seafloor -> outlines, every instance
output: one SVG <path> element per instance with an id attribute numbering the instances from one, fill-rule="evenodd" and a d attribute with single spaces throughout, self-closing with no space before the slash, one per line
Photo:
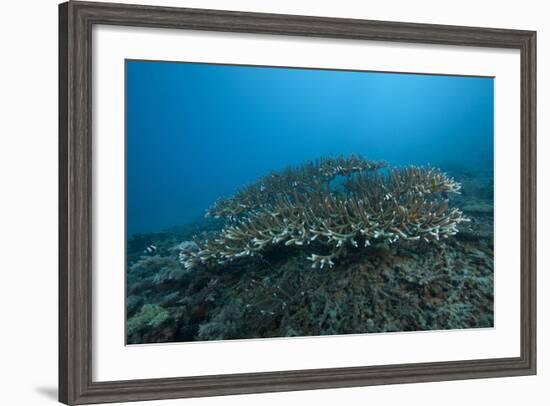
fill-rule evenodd
<path id="1" fill-rule="evenodd" d="M 206 220 L 160 233 L 136 234 L 127 241 L 127 342 L 131 344 L 252 338 L 453 329 L 493 327 L 493 171 L 469 171 L 463 168 L 451 168 L 446 171 L 462 184 L 462 193 L 451 198 L 453 206 L 459 207 L 471 221 L 460 225 L 458 235 L 435 244 L 416 242 L 375 246 L 360 250 L 329 269 L 312 269 L 309 261 L 294 248 L 279 249 L 267 254 L 261 259 L 248 260 L 214 269 L 201 268 L 188 271 L 179 263 L 177 246 L 202 231 L 220 229 L 220 221 Z"/>

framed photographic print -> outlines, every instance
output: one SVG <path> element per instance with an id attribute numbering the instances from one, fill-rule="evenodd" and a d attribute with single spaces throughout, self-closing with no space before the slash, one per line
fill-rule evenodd
<path id="1" fill-rule="evenodd" d="M 535 183 L 536 32 L 528 31 L 99 3 L 70 2 L 59 5 L 60 175 L 60 401 L 67 404 L 97 403 L 536 374 Z"/>

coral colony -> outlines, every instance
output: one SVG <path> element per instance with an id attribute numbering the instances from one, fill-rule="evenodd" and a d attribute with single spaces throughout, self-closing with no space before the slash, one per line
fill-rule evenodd
<path id="1" fill-rule="evenodd" d="M 207 211 L 206 218 L 158 232 L 132 235 L 127 244 L 127 340 L 128 344 L 369 333 L 491 327 L 493 323 L 493 170 L 449 167 L 454 178 L 433 167 L 389 168 L 385 162 L 375 162 L 353 155 L 348 157 L 324 158 L 265 176 L 229 197 L 217 200 Z"/>
<path id="2" fill-rule="evenodd" d="M 461 185 L 436 168 L 411 166 L 404 168 L 387 169 L 387 163 L 367 160 L 359 156 L 352 155 L 346 158 L 326 158 L 265 176 L 229 198 L 218 200 L 207 212 L 206 216 L 226 219 L 226 225 L 221 231 L 190 244 L 180 251 L 179 259 L 188 270 L 199 267 L 219 266 L 247 257 L 261 256 L 264 252 L 283 246 L 299 248 L 311 263 L 311 267 L 319 269 L 332 268 L 340 259 L 377 243 L 397 244 L 404 241 L 438 242 L 456 234 L 458 224 L 469 221 L 460 210 L 449 206 L 448 195 L 460 193 Z"/>

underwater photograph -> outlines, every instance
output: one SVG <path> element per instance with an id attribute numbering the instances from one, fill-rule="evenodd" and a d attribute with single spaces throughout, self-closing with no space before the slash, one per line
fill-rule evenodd
<path id="1" fill-rule="evenodd" d="M 494 325 L 493 191 L 494 187 L 494 77 L 490 77 L 136 60 L 125 60 L 126 182 L 126 344 L 138 344 L 488 328 Z"/>

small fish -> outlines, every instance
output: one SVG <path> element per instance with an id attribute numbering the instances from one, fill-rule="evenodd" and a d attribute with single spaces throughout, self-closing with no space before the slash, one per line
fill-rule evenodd
<path id="1" fill-rule="evenodd" d="M 144 253 L 149 254 L 154 253 L 157 249 L 157 247 L 153 244 L 151 244 L 144 249 Z"/>

